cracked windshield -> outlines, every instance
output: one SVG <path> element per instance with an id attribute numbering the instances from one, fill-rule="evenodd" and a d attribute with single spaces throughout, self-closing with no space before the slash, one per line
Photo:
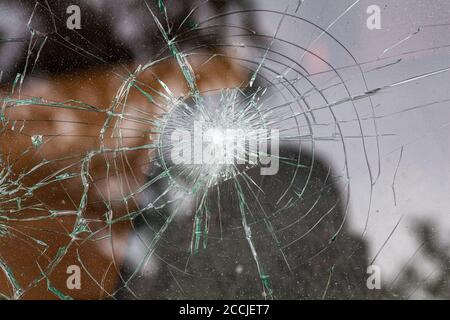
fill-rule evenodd
<path id="1" fill-rule="evenodd" d="M 446 0 L 283 0 L 128 0 L 0 0 L 0 299 L 249 299 L 450 299 L 450 2 Z"/>

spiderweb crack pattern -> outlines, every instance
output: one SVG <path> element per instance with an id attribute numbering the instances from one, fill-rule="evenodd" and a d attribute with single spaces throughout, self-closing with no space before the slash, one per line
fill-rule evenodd
<path id="1" fill-rule="evenodd" d="M 381 113 L 376 98 L 386 94 L 394 95 L 410 85 L 448 76 L 449 67 L 442 65 L 372 85 L 369 76 L 400 66 L 420 52 L 436 52 L 447 45 L 392 54 L 427 28 L 422 28 L 386 48 L 376 59 L 361 61 L 332 30 L 361 5 L 360 1 L 348 1 L 328 24 L 320 25 L 302 12 L 308 1 L 291 1 L 280 10 L 258 8 L 225 10 L 205 17 L 209 1 L 200 2 L 184 13 L 184 18 L 174 23 L 172 14 L 176 9 L 162 0 L 138 2 L 162 44 L 155 52 L 139 52 L 146 62 L 133 65 L 110 62 L 110 54 L 74 29 L 66 38 L 59 27 L 60 19 L 48 1 L 35 1 L 26 26 L 30 35 L 25 39 L 1 39 L 1 42 L 27 44 L 24 68 L 2 90 L 0 113 L 0 267 L 3 272 L 1 294 L 6 299 L 20 299 L 40 287 L 61 299 L 71 299 L 73 294 L 54 277 L 64 272 L 68 264 L 78 264 L 101 298 L 289 298 L 378 297 L 388 292 L 367 292 L 366 275 L 369 253 L 364 242 L 371 221 L 374 189 L 382 178 L 383 140 L 397 136 L 379 128 L 383 119 L 442 104 L 449 99 L 427 100 L 393 112 Z M 252 130 L 276 130 L 280 135 L 279 172 L 272 176 L 261 175 L 261 163 L 239 164 L 237 155 L 229 165 L 177 164 L 169 159 L 175 146 L 170 137 L 179 128 L 192 133 L 196 120 L 202 123 L 202 131 L 218 128 L 237 129 L 244 136 Z M 98 81 L 108 99 L 106 104 L 95 99 L 84 76 L 75 73 L 60 81 L 34 73 L 44 51 L 51 46 L 59 46 L 103 69 Z M 357 234 L 348 229 L 353 179 L 361 175 L 367 185 L 363 226 Z M 266 32 L 236 24 L 238 20 L 275 21 L 274 27 Z M 316 148 L 322 144 L 330 145 L 335 163 L 326 166 Z M 374 264 L 402 222 L 400 218 L 372 259 Z M 50 30 L 40 29 L 38 12 L 45 12 L 53 21 Z M 401 158 L 397 161 L 392 186 L 395 204 L 399 201 L 395 186 Z M 286 31 L 293 26 L 309 37 L 290 38 Z M 138 252 L 127 252 L 122 247 L 134 241 Z M 88 255 L 94 248 L 107 256 L 103 263 L 97 255 Z M 54 83 L 50 90 L 39 88 L 40 81 Z M 62 84 L 68 82 L 78 91 L 65 92 Z M 34 261 L 32 268 L 23 264 L 22 255 Z M 408 143 L 402 143 L 398 149 L 403 156 Z"/>

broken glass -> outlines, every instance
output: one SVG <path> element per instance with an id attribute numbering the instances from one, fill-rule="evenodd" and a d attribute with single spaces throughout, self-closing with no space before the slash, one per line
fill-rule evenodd
<path id="1" fill-rule="evenodd" d="M 0 270 L 0 295 L 6 299 L 40 298 L 173 299 L 265 299 L 449 298 L 449 194 L 450 189 L 449 150 L 449 1 L 308 1 L 167 1 L 163 0 L 109 1 L 62 1 L 32 0 L 0 2 Z"/>

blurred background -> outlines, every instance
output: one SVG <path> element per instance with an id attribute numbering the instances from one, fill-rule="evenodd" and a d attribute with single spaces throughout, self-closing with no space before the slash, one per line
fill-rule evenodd
<path id="1" fill-rule="evenodd" d="M 354 1 L 274 1 L 264 0 L 242 1 L 100 1 L 1 0 L 0 5 L 0 75 L 2 95 L 0 145 L 2 172 L 0 238 L 1 295 L 7 298 L 217 298 L 263 298 L 273 290 L 273 298 L 294 299 L 429 298 L 444 299 L 450 297 L 450 166 L 449 53 L 450 3 L 445 0 Z M 158 93 L 167 93 L 163 82 L 175 96 L 185 97 L 188 85 L 164 35 L 175 40 L 179 51 L 190 59 L 201 93 L 237 87 L 250 96 L 257 88 L 266 88 L 269 94 L 261 98 L 267 110 L 277 107 L 273 125 L 282 131 L 282 157 L 301 165 L 294 169 L 285 162 L 276 176 L 264 180 L 253 169 L 248 172 L 264 195 L 248 205 L 252 213 L 268 212 L 271 227 L 264 227 L 258 217 L 251 223 L 263 273 L 248 245 L 232 183 L 227 180 L 206 193 L 212 213 L 208 245 L 196 255 L 189 251 L 196 207 L 195 195 L 171 194 L 170 183 L 160 177 L 163 171 L 148 145 L 159 119 L 170 111 Z M 81 266 L 82 290 L 67 289 L 67 268 L 71 265 Z M 370 288 L 370 267 L 380 271 L 381 288 Z M 379 28 L 369 28 L 371 18 L 380 20 Z M 286 190 L 286 202 L 280 201 L 279 190 Z M 266 272 L 271 282 L 270 289 L 262 281 Z M 258 69 L 257 85 L 248 82 Z M 107 121 L 106 134 L 114 138 L 100 138 Z M 116 150 L 115 155 L 104 154 L 104 148 Z M 250 187 L 242 193 L 252 199 Z M 176 213 L 172 223 L 167 227 L 167 220 Z M 380 11 L 367 10 L 375 5 Z"/>

